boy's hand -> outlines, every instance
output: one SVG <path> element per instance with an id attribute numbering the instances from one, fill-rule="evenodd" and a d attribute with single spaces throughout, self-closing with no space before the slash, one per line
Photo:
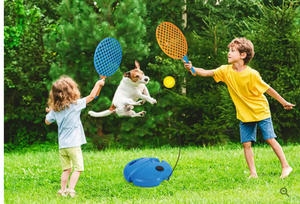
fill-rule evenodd
<path id="1" fill-rule="evenodd" d="M 104 86 L 105 82 L 103 81 L 106 79 L 101 79 L 103 80 L 99 80 L 95 83 L 97 83 L 97 85 L 102 86 Z"/>
<path id="2" fill-rule="evenodd" d="M 287 110 L 291 110 L 295 105 L 288 102 L 287 101 L 284 105 L 283 103 L 284 108 Z"/>
<path id="3" fill-rule="evenodd" d="M 48 113 L 52 110 L 46 107 L 46 112 Z"/>
<path id="4" fill-rule="evenodd" d="M 184 61 L 184 66 L 189 72 L 191 70 L 192 66 L 192 64 L 190 60 L 189 63 L 186 63 L 185 60 L 182 59 L 183 63 Z"/>

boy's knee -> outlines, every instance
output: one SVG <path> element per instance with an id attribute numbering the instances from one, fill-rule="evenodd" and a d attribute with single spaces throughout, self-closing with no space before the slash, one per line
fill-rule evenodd
<path id="1" fill-rule="evenodd" d="M 270 138 L 272 139 L 266 139 L 265 141 L 270 145 L 277 142 L 276 141 L 274 138 Z"/>
<path id="2" fill-rule="evenodd" d="M 251 143 L 253 142 L 250 141 L 248 142 L 243 143 L 243 148 L 251 148 Z"/>

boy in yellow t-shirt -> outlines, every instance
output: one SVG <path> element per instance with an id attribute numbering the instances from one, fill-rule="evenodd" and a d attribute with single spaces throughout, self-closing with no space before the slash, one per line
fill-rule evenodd
<path id="1" fill-rule="evenodd" d="M 222 81 L 226 83 L 231 97 L 236 107 L 237 117 L 240 121 L 240 130 L 241 142 L 243 145 L 245 157 L 250 171 L 250 178 L 258 178 L 255 167 L 253 153 L 251 146 L 251 142 L 256 140 L 256 136 L 257 124 L 261 129 L 265 140 L 273 149 L 280 161 L 282 166 L 282 173 L 280 178 L 286 178 L 292 171 L 292 169 L 287 162 L 283 151 L 279 143 L 275 140 L 276 136 L 273 128 L 269 106 L 267 98 L 262 94 L 266 92 L 271 96 L 281 103 L 286 110 L 290 110 L 295 106 L 284 99 L 271 87 L 263 81 L 258 72 L 246 65 L 254 57 L 254 48 L 252 42 L 244 38 L 235 38 L 228 46 L 229 50 L 228 55 L 228 62 L 231 65 L 225 65 L 213 70 L 206 70 L 194 67 L 196 74 L 204 77 L 213 76 L 216 82 Z M 190 70 L 192 66 L 191 62 L 184 65 L 187 70 Z"/>

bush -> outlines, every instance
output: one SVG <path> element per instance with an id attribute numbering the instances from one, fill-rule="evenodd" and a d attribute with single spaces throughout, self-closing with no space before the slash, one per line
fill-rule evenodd
<path id="1" fill-rule="evenodd" d="M 251 64 L 253 68 L 259 71 L 264 81 L 272 87 L 285 99 L 289 102 L 299 106 L 300 102 L 300 35 L 299 31 L 300 27 L 299 23 L 300 13 L 298 1 L 284 1 L 281 6 L 268 5 L 260 4 L 259 8 L 263 14 L 262 18 L 256 19 L 251 18 L 251 21 L 248 23 L 249 29 L 242 32 L 253 42 L 255 50 L 255 55 Z M 268 97 L 276 134 L 286 143 L 287 141 L 294 142 L 299 142 L 300 122 L 300 112 L 297 106 L 293 109 L 289 111 L 285 110 L 281 104 L 273 98 L 265 94 Z"/>

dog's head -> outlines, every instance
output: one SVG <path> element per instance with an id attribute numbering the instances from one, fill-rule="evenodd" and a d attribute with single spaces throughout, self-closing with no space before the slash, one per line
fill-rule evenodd
<path id="1" fill-rule="evenodd" d="M 135 69 L 132 70 L 123 74 L 123 76 L 129 78 L 132 82 L 136 83 L 140 83 L 147 84 L 149 81 L 150 80 L 148 76 L 145 76 L 143 71 L 140 69 L 140 65 L 139 65 L 138 61 L 135 60 Z"/>

